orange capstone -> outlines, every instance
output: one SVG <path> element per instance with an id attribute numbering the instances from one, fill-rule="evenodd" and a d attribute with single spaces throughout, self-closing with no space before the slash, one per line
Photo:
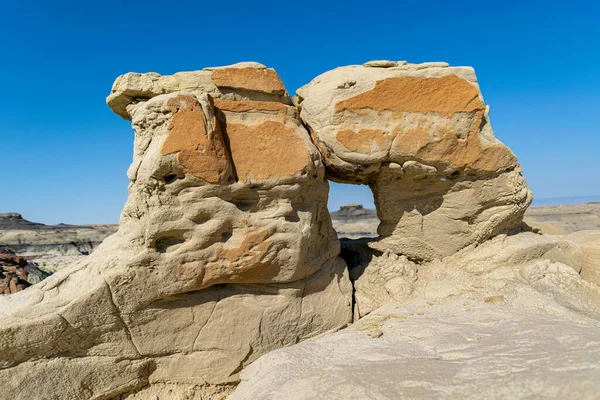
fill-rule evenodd
<path id="1" fill-rule="evenodd" d="M 224 141 L 218 128 L 218 124 L 214 121 L 215 130 L 207 133 L 205 117 L 200 104 L 194 97 L 186 95 L 179 95 L 169 100 L 168 104 L 173 114 L 171 124 L 171 130 L 161 149 L 161 155 L 177 153 L 177 158 L 185 171 L 210 183 L 223 183 L 227 180 L 230 163 Z"/>
<path id="2" fill-rule="evenodd" d="M 223 68 L 215 69 L 212 73 L 212 80 L 217 87 L 224 87 L 241 89 L 276 94 L 281 94 L 285 93 L 285 88 L 281 80 L 275 71 L 271 69 L 259 69 L 250 67 L 244 68 Z"/>
<path id="3" fill-rule="evenodd" d="M 348 111 L 363 116 L 376 111 L 380 116 L 384 111 L 391 112 L 389 118 L 400 123 L 390 132 L 374 129 L 362 129 L 358 132 L 346 129 L 339 130 L 335 138 L 349 151 L 366 154 L 375 151 L 390 149 L 389 143 L 393 140 L 391 147 L 392 159 L 396 155 L 409 158 L 414 158 L 426 163 L 446 162 L 461 170 L 465 168 L 490 172 L 515 167 L 517 163 L 516 157 L 507 147 L 500 143 L 482 144 L 479 131 L 483 121 L 485 108 L 476 86 L 455 75 L 447 75 L 439 78 L 399 77 L 377 81 L 373 89 L 337 103 L 335 109 L 338 113 Z M 449 120 L 447 124 L 435 123 L 426 128 L 429 113 L 438 113 L 450 118 L 457 113 L 471 114 L 473 120 L 466 138 L 459 138 L 455 128 Z M 417 127 L 407 129 L 401 121 L 402 115 L 407 113 L 416 113 L 423 114 L 422 120 Z"/>
<path id="4" fill-rule="evenodd" d="M 303 141 L 294 128 L 285 125 L 279 122 L 271 121 L 266 121 L 256 125 L 251 125 L 228 123 L 226 129 L 229 140 L 232 157 L 239 180 L 245 184 L 249 179 L 256 181 L 271 178 L 279 179 L 296 175 L 305 169 L 310 161 L 308 151 Z"/>
<path id="5" fill-rule="evenodd" d="M 484 109 L 484 105 L 480 97 L 478 88 L 469 82 L 454 75 L 450 75 L 438 78 L 400 77 L 377 81 L 374 88 L 351 98 L 338 102 L 335 107 L 336 112 L 371 109 L 380 113 L 384 111 L 403 112 L 409 111 L 422 113 L 435 112 L 444 114 L 449 117 L 458 112 L 471 112 Z"/>
<path id="6" fill-rule="evenodd" d="M 468 137 L 464 139 L 457 137 L 456 130 L 450 125 L 439 124 L 431 128 L 418 127 L 410 129 L 402 129 L 400 125 L 394 133 L 394 139 L 391 149 L 391 155 L 417 159 L 421 162 L 433 164 L 442 162 L 447 163 L 459 169 L 466 169 L 492 172 L 516 167 L 518 163 L 516 157 L 509 148 L 499 142 L 483 144 L 480 138 L 479 129 L 482 123 L 483 111 L 476 111 Z"/>
<path id="7" fill-rule="evenodd" d="M 215 99 L 214 102 L 215 107 L 223 111 L 240 112 L 265 111 L 273 111 L 285 113 L 287 108 L 283 103 L 267 101 L 243 101 L 229 100 Z"/>
<path id="8" fill-rule="evenodd" d="M 383 130 L 377 129 L 361 129 L 357 134 L 354 130 L 345 129 L 337 132 L 336 139 L 345 146 L 348 150 L 364 154 L 369 154 L 374 151 L 389 150 L 393 136 L 387 135 Z"/>

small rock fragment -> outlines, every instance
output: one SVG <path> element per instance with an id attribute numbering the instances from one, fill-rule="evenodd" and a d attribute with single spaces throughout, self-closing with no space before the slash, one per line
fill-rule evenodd
<path id="1" fill-rule="evenodd" d="M 485 303 L 498 303 L 503 301 L 504 296 L 502 295 L 495 295 L 493 296 L 485 297 L 484 300 Z"/>
<path id="2" fill-rule="evenodd" d="M 387 68 L 394 67 L 398 65 L 398 62 L 387 60 L 373 60 L 367 62 L 363 64 L 363 66 L 368 67 L 383 68 Z"/>

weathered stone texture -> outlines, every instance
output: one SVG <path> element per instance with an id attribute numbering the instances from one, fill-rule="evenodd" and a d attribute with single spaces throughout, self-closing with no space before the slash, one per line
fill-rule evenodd
<path id="1" fill-rule="evenodd" d="M 416 65 L 403 63 L 375 62 L 360 66 L 342 67 L 323 74 L 297 91 L 296 101 L 301 110 L 301 117 L 323 155 L 329 178 L 340 182 L 366 184 L 371 187 L 381 223 L 378 232 L 382 237 L 378 247 L 415 259 L 429 260 L 450 255 L 467 246 L 479 243 L 501 232 L 518 226 L 531 199 L 531 194 L 521 174 L 517 159 L 511 151 L 494 137 L 486 107 L 481 96 L 473 70 L 465 67 L 449 67 L 445 64 L 431 63 Z"/>
<path id="2" fill-rule="evenodd" d="M 75 399 L 220 398 L 232 392 L 244 368 L 268 352 L 347 325 L 354 317 L 373 317 L 344 338 L 366 335 L 372 340 L 396 335 L 375 361 L 394 361 L 375 372 L 385 380 L 391 371 L 407 371 L 408 376 L 380 388 L 382 398 L 394 392 L 416 397 L 445 389 L 449 397 L 465 397 L 463 388 L 487 390 L 489 381 L 476 385 L 468 378 L 450 391 L 446 384 L 462 371 L 423 361 L 423 354 L 433 359 L 486 358 L 495 342 L 457 354 L 464 344 L 451 341 L 476 329 L 491 338 L 490 318 L 501 316 L 501 351 L 512 351 L 519 323 L 550 325 L 572 321 L 597 329 L 600 307 L 597 238 L 593 232 L 552 238 L 520 230 L 522 215 L 532 199 L 514 154 L 494 137 L 473 70 L 441 63 L 409 64 L 405 62 L 377 61 L 327 72 L 298 91 L 298 107 L 293 106 L 276 72 L 254 62 L 167 75 L 130 73 L 117 78 L 107 102 L 114 112 L 131 122 L 135 133 L 128 199 L 121 215 L 119 231 L 110 237 L 92 254 L 26 290 L 0 298 L 0 378 L 5 380 L 4 397 L 30 399 L 32 393 L 51 393 L 50 397 Z M 379 238 L 344 243 L 343 261 L 327 208 L 328 177 L 341 182 L 367 184 L 372 188 L 380 220 Z M 268 362 L 258 361 L 275 380 L 266 387 L 244 384 L 232 398 L 293 398 L 313 398 L 321 395 L 301 379 L 286 386 Z M 300 348 L 341 359 L 341 375 L 351 379 L 336 396 L 364 398 L 370 385 L 361 384 L 361 374 L 345 373 L 347 350 L 318 340 Z M 396 313 L 382 316 L 376 309 L 390 302 L 404 303 L 416 318 L 426 315 L 426 306 L 441 305 L 429 323 L 386 329 L 384 321 L 407 317 Z M 565 368 L 584 372 L 576 376 L 584 385 L 580 394 L 597 393 L 597 382 L 587 378 L 598 369 L 589 363 L 567 363 Z M 551 386 L 558 375 L 528 381 L 549 391 L 508 390 L 507 394 L 560 394 Z M 486 307 L 474 319 L 456 317 L 470 301 Z M 331 380 L 308 366 L 297 371 L 311 371 L 311 379 L 331 393 Z M 363 361 L 372 357 L 362 341 L 348 345 Z M 523 357 L 518 367 L 533 371 L 526 359 L 544 363 L 549 358 L 542 352 L 539 357 Z M 398 346 L 416 356 L 408 362 L 388 353 Z M 437 337 L 416 350 L 411 339 L 429 336 Z M 571 358 L 570 346 L 558 345 L 551 353 Z M 526 343 L 535 349 L 545 348 L 546 337 Z M 423 375 L 420 366 L 438 368 L 442 372 Z M 506 312 L 494 313 L 489 307 L 506 303 Z M 514 310 L 522 310 L 532 318 L 514 319 Z M 568 333 L 585 336 L 590 330 L 573 328 Z M 503 387 L 512 380 L 493 380 L 492 387 Z M 279 359 L 287 374 L 295 369 Z M 543 311 L 557 319 L 535 316 Z M 502 370 L 503 362 L 487 376 Z M 248 374 L 261 374 L 254 366 Z"/>
<path id="3" fill-rule="evenodd" d="M 326 207 L 328 188 L 320 155 L 304 129 L 276 73 L 256 63 L 245 64 L 162 77 L 157 74 L 128 74 L 118 78 L 107 102 L 117 114 L 131 120 L 135 133 L 133 162 L 127 174 L 131 180 L 128 199 L 121 216 L 119 231 L 107 239 L 92 256 L 58 272 L 42 283 L 0 302 L 0 375 L 21 376 L 26 368 L 28 381 L 39 381 L 39 390 L 64 398 L 76 399 L 129 397 L 152 395 L 172 387 L 201 396 L 229 392 L 241 369 L 262 354 L 341 326 L 351 321 L 351 286 Z M 62 371 L 73 379 L 53 378 L 54 367 L 68 364 L 78 372 Z M 6 397 L 19 398 L 19 386 L 9 387 Z"/>

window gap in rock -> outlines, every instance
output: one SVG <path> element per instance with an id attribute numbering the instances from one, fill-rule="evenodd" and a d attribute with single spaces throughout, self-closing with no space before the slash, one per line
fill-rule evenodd
<path id="1" fill-rule="evenodd" d="M 328 206 L 332 220 L 333 226 L 337 234 L 339 239 L 353 239 L 374 238 L 378 236 L 377 229 L 379 222 L 375 208 L 372 192 L 368 186 L 364 185 L 342 184 L 330 182 L 330 190 Z"/>

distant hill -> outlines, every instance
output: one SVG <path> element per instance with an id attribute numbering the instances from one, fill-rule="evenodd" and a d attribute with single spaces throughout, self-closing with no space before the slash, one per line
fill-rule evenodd
<path id="1" fill-rule="evenodd" d="M 376 210 L 368 209 L 364 208 L 362 204 L 349 204 L 341 206 L 339 210 L 331 213 L 333 226 L 340 238 L 344 237 L 346 238 L 355 239 L 363 237 L 377 237 L 377 228 L 380 222 L 377 216 Z"/>
<path id="2" fill-rule="evenodd" d="M 583 204 L 593 202 L 600 202 L 600 195 L 591 195 L 587 196 L 574 196 L 568 197 L 546 198 L 542 198 L 538 199 L 534 197 L 532 206 L 547 206 L 560 205 Z"/>
<path id="3" fill-rule="evenodd" d="M 7 247 L 13 250 L 20 256 L 26 257 L 28 261 L 36 263 L 40 268 L 52 272 L 90 253 L 108 236 L 118 230 L 118 225 L 68 225 L 64 224 L 52 225 L 47 225 L 26 220 L 19 213 L 0 213 L 0 247 Z"/>
<path id="4" fill-rule="evenodd" d="M 586 204 L 570 204 L 547 206 L 542 206 L 530 207 L 525 216 L 525 221 L 531 226 L 539 229 L 543 232 L 549 234 L 564 234 L 584 230 L 596 230 L 600 229 L 600 202 L 590 202 Z"/>
<path id="5" fill-rule="evenodd" d="M 587 200 L 595 198 L 592 196 L 577 197 L 550 199 L 544 199 L 553 205 L 538 205 L 529 208 L 525 216 L 525 222 L 532 227 L 537 229 L 546 234 L 565 234 L 582 230 L 593 230 L 600 229 L 600 201 L 590 201 L 586 203 L 571 204 L 566 202 L 575 199 Z M 362 237 L 376 237 L 379 221 L 375 210 L 365 208 L 359 204 L 350 204 L 341 207 L 339 211 L 331 213 L 333 225 L 339 237 L 355 239 Z M 554 205 L 556 201 L 559 205 Z"/>

